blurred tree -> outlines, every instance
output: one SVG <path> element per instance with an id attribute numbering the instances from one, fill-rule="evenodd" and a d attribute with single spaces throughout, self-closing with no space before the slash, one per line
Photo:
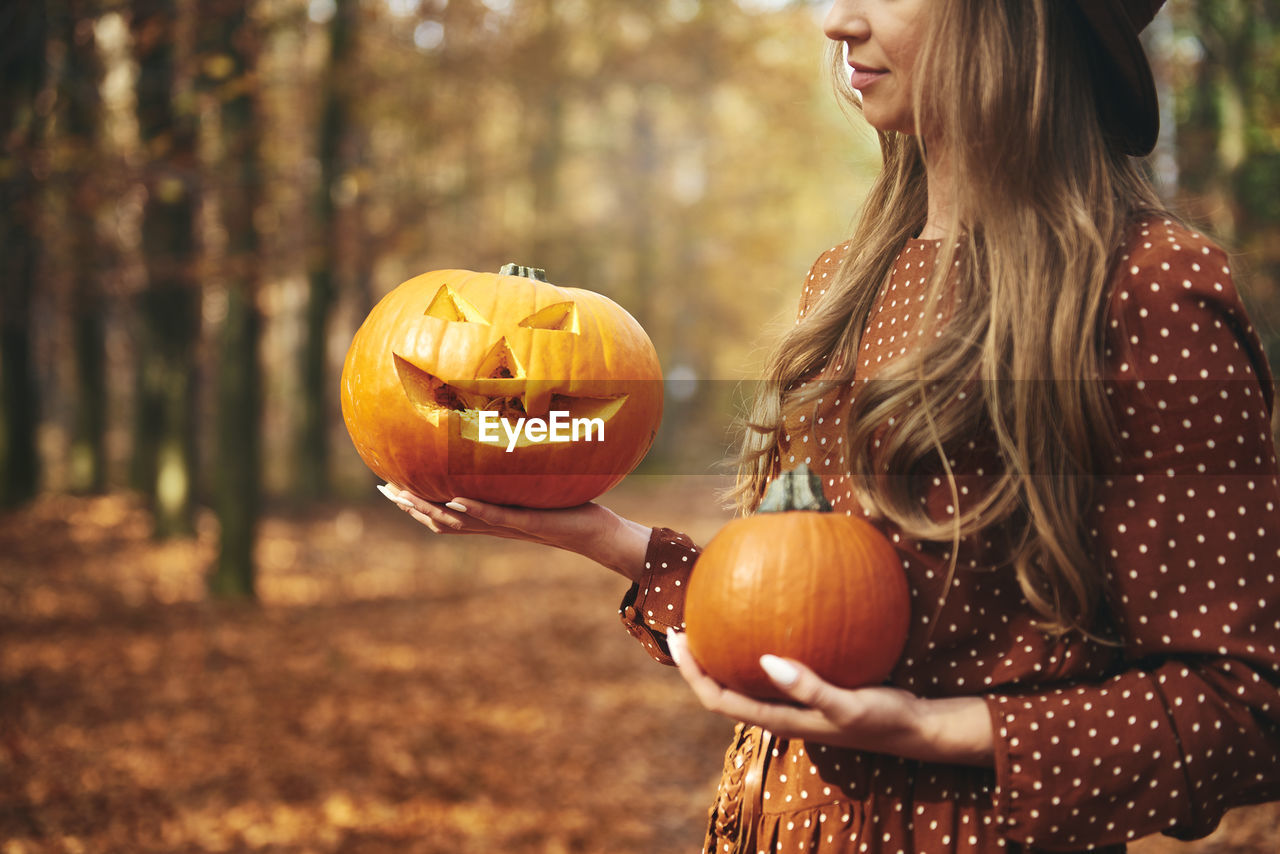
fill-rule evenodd
<path id="1" fill-rule="evenodd" d="M 514 53 L 519 57 L 538 57 L 536 62 L 526 63 L 524 73 L 512 74 L 522 112 L 522 134 L 528 154 L 527 176 L 530 186 L 531 227 L 526 250 L 533 265 L 549 269 L 554 275 L 565 268 L 564 260 L 557 256 L 565 250 L 548 224 L 556 222 L 553 213 L 561 209 L 561 170 L 565 152 L 565 104 L 567 76 L 563 68 L 566 42 L 572 36 L 556 13 L 555 0 L 536 0 L 529 11 L 533 20 L 528 41 Z"/>
<path id="2" fill-rule="evenodd" d="M 324 494 L 334 474 L 363 492 L 368 474 L 353 453 L 330 457 L 329 439 L 337 425 L 334 362 L 371 298 L 422 270 L 452 267 L 495 270 L 501 262 L 527 259 L 548 268 L 557 283 L 601 289 L 643 318 L 669 366 L 700 379 L 749 377 L 760 358 L 758 335 L 767 321 L 792 309 L 802 266 L 839 237 L 861 180 L 849 166 L 848 139 L 818 82 L 822 37 L 809 9 L 750 6 L 731 0 L 256 0 L 250 15 L 263 32 L 254 124 L 262 154 L 255 179 L 262 203 L 233 201 L 242 178 L 231 102 L 211 108 L 211 93 L 231 94 L 231 53 L 210 54 L 225 8 L 212 0 L 47 0 L 45 8 L 74 10 L 54 34 L 86 48 L 93 18 L 104 70 L 89 49 L 68 56 L 56 127 L 59 157 L 97 134 L 97 167 L 75 155 L 57 162 L 84 165 L 100 199 L 98 248 L 81 249 L 94 203 L 71 199 L 76 172 L 45 210 L 69 215 L 46 247 L 20 242 L 43 253 L 51 281 L 84 284 L 39 303 L 63 314 L 35 326 L 41 351 L 60 354 L 42 409 L 49 419 L 45 455 L 76 446 L 76 459 L 94 455 L 95 369 L 106 365 L 108 390 L 135 407 L 134 418 L 113 419 L 107 445 L 115 467 L 132 457 L 131 483 L 153 498 L 159 531 L 188 529 L 197 481 L 213 488 L 233 454 L 223 450 L 218 415 L 252 419 L 250 404 L 224 405 L 220 393 L 255 393 L 249 380 L 201 391 L 201 380 L 234 376 L 212 358 L 254 349 L 220 344 L 214 333 L 230 334 L 240 288 L 257 289 L 261 308 L 264 462 L 271 490 Z M 704 387 L 686 402 L 660 452 L 715 456 L 692 447 L 687 434 L 719 430 L 726 407 Z M 246 278 L 233 230 L 251 221 L 260 225 L 258 279 Z M 50 485 L 68 483 L 69 459 L 48 456 Z M 95 252 L 106 253 L 96 283 L 74 271 Z M 99 353 L 98 320 L 105 320 L 110 359 Z M 192 467 L 197 445 L 211 465 L 197 478 Z M 103 98 L 96 130 L 88 99 L 98 91 Z M 196 397 L 212 417 L 194 419 Z M 214 59 L 201 63 L 195 41 Z"/>
<path id="3" fill-rule="evenodd" d="M 1183 39 L 1174 63 L 1181 71 L 1178 134 L 1179 182 L 1192 210 L 1243 256 L 1249 278 L 1249 295 L 1260 318 L 1275 318 L 1280 310 L 1280 106 L 1275 97 L 1280 90 L 1280 6 L 1271 0 L 1192 0 L 1174 5 Z M 1280 330 L 1273 321 L 1259 324 L 1275 363 L 1280 355 Z"/>
<path id="4" fill-rule="evenodd" d="M 100 174 L 103 160 L 100 149 L 102 63 L 97 52 L 94 30 L 98 0 L 63 0 L 48 5 L 56 10 L 65 52 L 60 85 L 63 107 L 62 147 L 65 164 L 62 170 L 68 202 L 65 223 L 69 245 L 68 258 L 70 282 L 71 342 L 76 390 L 74 401 L 76 409 L 71 439 L 69 475 L 72 490 L 99 494 L 106 486 L 106 459 L 105 442 L 107 419 L 106 295 L 103 280 L 104 252 L 96 234 L 103 190 Z"/>
<path id="5" fill-rule="evenodd" d="M 32 298 L 37 286 L 41 244 L 37 228 L 44 119 L 37 101 L 46 80 L 46 39 L 48 26 L 45 4 L 34 2 L 0 3 L 0 130 L 0 345 L 0 476 L 0 505 L 14 505 L 34 497 L 39 486 L 40 470 L 37 443 L 40 397 L 33 354 Z"/>
<path id="6" fill-rule="evenodd" d="M 262 320 L 258 305 L 261 264 L 257 217 L 262 195 L 263 172 L 260 137 L 264 129 L 259 119 L 257 63 L 261 36 L 250 12 L 251 0 L 220 0 L 203 4 L 199 49 L 201 91 L 213 100 L 219 119 L 220 137 L 211 183 L 227 244 L 218 269 L 226 297 L 218 348 L 215 418 L 217 457 L 212 500 L 221 529 L 218 557 L 209 581 L 211 592 L 219 596 L 253 597 L 255 593 L 254 549 L 260 501 L 261 475 L 262 368 L 259 357 Z"/>
<path id="7" fill-rule="evenodd" d="M 199 169 L 194 99 L 181 65 L 183 44 L 179 15 L 184 6 L 165 0 L 133 0 L 130 24 L 138 67 L 136 102 L 139 139 L 146 162 L 146 200 L 141 231 L 148 282 L 137 296 L 138 350 L 133 485 L 148 497 L 154 511 L 156 537 L 191 535 L 194 531 L 196 444 L 197 357 L 201 328 L 201 293 L 197 285 L 196 222 Z"/>
<path id="8" fill-rule="evenodd" d="M 338 201 L 345 194 L 344 182 L 349 180 L 346 147 L 357 92 L 354 84 L 359 10 L 358 0 L 334 0 L 329 27 L 329 57 L 322 73 L 321 92 L 322 103 L 318 137 L 319 180 L 314 198 L 313 223 L 318 238 L 308 259 L 309 290 L 306 304 L 301 361 L 301 422 L 298 430 L 296 474 L 298 492 L 312 498 L 327 496 L 331 490 L 329 429 L 333 419 L 335 398 L 328 356 L 329 332 L 338 294 L 337 273 L 340 261 L 336 249 L 343 244 Z"/>

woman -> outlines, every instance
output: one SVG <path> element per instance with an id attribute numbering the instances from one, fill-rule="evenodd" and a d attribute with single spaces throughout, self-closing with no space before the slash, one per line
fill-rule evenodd
<path id="1" fill-rule="evenodd" d="M 797 324 L 776 347 L 742 453 L 740 503 L 750 512 L 772 476 L 807 461 L 838 510 L 870 518 L 897 545 L 913 590 L 913 622 L 905 653 L 886 686 L 839 690 L 796 663 L 766 655 L 761 664 L 795 704 L 763 704 L 725 690 L 702 674 L 680 635 L 684 583 L 699 551 L 680 533 L 636 525 L 597 505 L 550 512 L 495 507 L 464 498 L 436 506 L 390 487 L 386 492 L 434 531 L 514 536 L 584 553 L 635 582 L 623 603 L 623 621 L 660 662 L 674 661 L 705 706 L 743 722 L 730 748 L 706 843 L 708 851 L 864 851 L 1123 850 L 1125 841 L 1158 831 L 1189 838 L 1209 833 L 1229 806 L 1272 798 L 1280 789 L 1279 483 L 1270 427 L 1272 380 L 1220 249 L 1161 210 L 1136 157 L 1150 152 L 1158 130 L 1154 86 L 1137 37 L 1161 0 L 836 0 L 824 25 L 865 119 L 880 133 L 885 164 L 850 241 L 819 258 L 804 289 Z"/>

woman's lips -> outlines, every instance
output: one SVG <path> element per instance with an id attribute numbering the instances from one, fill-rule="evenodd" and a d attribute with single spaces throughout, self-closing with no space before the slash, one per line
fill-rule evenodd
<path id="1" fill-rule="evenodd" d="M 853 89 L 861 90 L 875 82 L 889 72 L 883 70 L 864 67 L 855 65 L 851 65 L 850 84 Z"/>

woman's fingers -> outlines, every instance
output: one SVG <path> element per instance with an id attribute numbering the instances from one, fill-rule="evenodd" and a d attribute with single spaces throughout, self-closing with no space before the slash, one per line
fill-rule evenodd
<path id="1" fill-rule="evenodd" d="M 445 509 L 445 505 L 440 505 L 423 500 L 404 490 L 400 490 L 390 483 L 376 487 L 384 496 L 410 514 L 409 515 L 435 533 L 442 533 L 447 531 L 456 532 L 463 528 L 465 521 L 457 510 Z"/>
<path id="2" fill-rule="evenodd" d="M 684 678 L 705 708 L 727 717 L 763 727 L 783 736 L 864 747 L 877 745 L 879 737 L 889 735 L 894 727 L 886 727 L 864 720 L 870 695 L 863 692 L 879 690 L 843 691 L 822 680 L 809 669 L 792 660 L 768 655 L 762 657 L 761 666 L 790 702 L 782 703 L 761 701 L 726 688 L 704 673 L 689 652 L 685 636 L 673 630 L 668 632 L 668 647 Z"/>
<path id="3" fill-rule="evenodd" d="M 536 529 L 539 518 L 544 528 L 548 521 L 548 511 L 534 511 L 492 504 L 468 498 L 455 498 L 443 503 L 427 501 L 408 491 L 389 483 L 378 486 L 379 491 L 391 501 L 407 511 L 410 515 L 433 531 L 439 533 L 485 534 L 537 541 L 541 541 Z"/>
<path id="4" fill-rule="evenodd" d="M 382 495 L 392 502 L 408 509 L 414 506 L 412 501 L 407 497 L 402 497 L 397 489 L 390 484 L 380 484 L 376 487 Z"/>
<path id="5" fill-rule="evenodd" d="M 527 515 L 527 511 L 520 511 L 515 508 L 492 504 L 468 498 L 455 497 L 441 506 L 455 513 L 454 517 L 460 521 L 469 521 L 493 528 L 516 530 L 524 530 L 519 526 L 521 512 Z"/>
<path id="6" fill-rule="evenodd" d="M 686 635 L 669 628 L 667 635 L 668 649 L 682 676 L 705 707 L 712 711 L 731 716 L 740 711 L 739 697 L 705 674 L 688 649 Z"/>
<path id="7" fill-rule="evenodd" d="M 832 720 L 841 712 L 840 701 L 846 698 L 836 687 L 817 676 L 813 671 L 798 662 L 773 655 L 763 655 L 760 660 L 761 667 L 787 699 L 800 705 L 818 710 Z"/>

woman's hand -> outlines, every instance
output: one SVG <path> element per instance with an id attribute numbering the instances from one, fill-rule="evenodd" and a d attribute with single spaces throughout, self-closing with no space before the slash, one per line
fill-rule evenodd
<path id="1" fill-rule="evenodd" d="M 578 553 L 596 561 L 633 581 L 640 577 L 651 529 L 621 517 L 606 507 L 593 503 L 560 509 L 535 509 L 495 505 L 468 498 L 455 498 L 445 503 L 430 502 L 391 484 L 378 486 L 381 493 L 433 532 L 451 534 L 481 534 L 538 543 Z"/>
<path id="2" fill-rule="evenodd" d="M 668 632 L 668 645 L 682 675 L 706 709 L 768 730 L 779 736 L 927 761 L 992 767 L 994 763 L 993 730 L 986 704 L 980 697 L 925 699 L 898 688 L 879 686 L 845 690 L 826 682 L 800 663 L 766 654 L 760 664 L 776 685 L 795 705 L 759 701 L 725 688 L 706 675 L 689 652 L 684 634 Z"/>

